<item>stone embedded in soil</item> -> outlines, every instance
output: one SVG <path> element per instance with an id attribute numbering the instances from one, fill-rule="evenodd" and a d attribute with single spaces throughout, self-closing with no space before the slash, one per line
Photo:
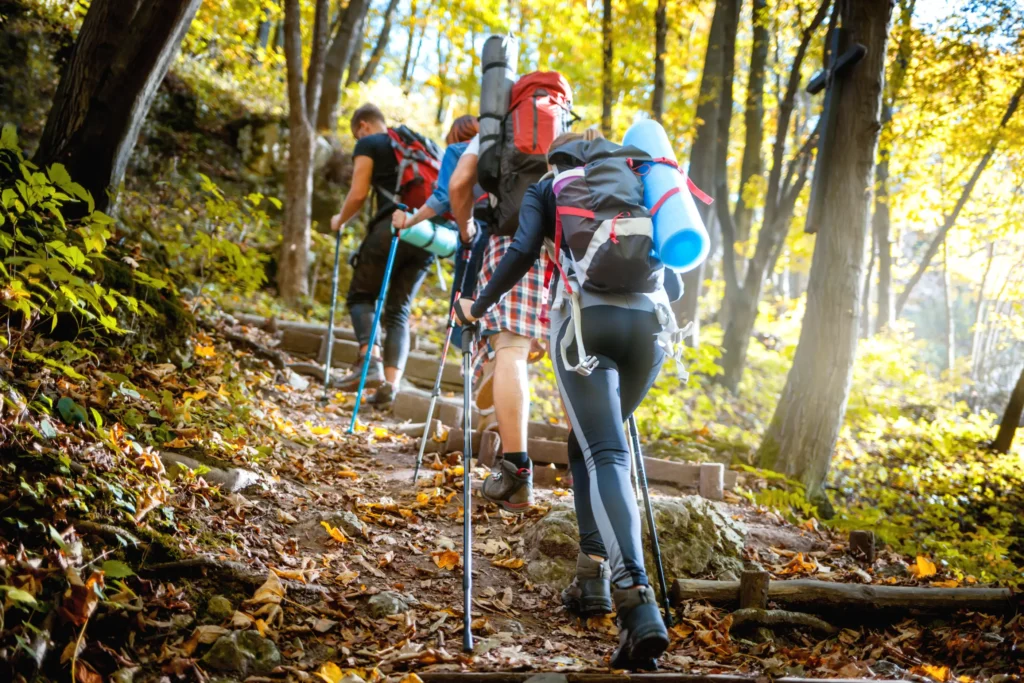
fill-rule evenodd
<path id="1" fill-rule="evenodd" d="M 406 612 L 409 608 L 407 603 L 396 593 L 389 591 L 384 591 L 370 598 L 368 602 L 370 615 L 374 618 L 381 618 Z"/>
<path id="2" fill-rule="evenodd" d="M 206 616 L 212 620 L 217 621 L 224 621 L 231 618 L 234 613 L 234 608 L 230 600 L 221 595 L 214 595 L 209 601 L 207 605 Z"/>
<path id="3" fill-rule="evenodd" d="M 343 511 L 331 515 L 325 519 L 333 526 L 340 528 L 348 537 L 358 537 L 364 535 L 365 525 L 356 514 L 350 511 Z"/>
<path id="4" fill-rule="evenodd" d="M 226 671 L 238 672 L 244 676 L 269 672 L 281 663 L 281 655 L 276 645 L 271 641 L 261 636 L 256 631 L 235 631 L 230 634 L 220 637 L 203 657 L 201 662 L 210 668 Z"/>
<path id="5" fill-rule="evenodd" d="M 742 570 L 741 556 L 746 528 L 717 505 L 696 496 L 681 496 L 672 498 L 654 498 L 653 502 L 663 564 L 667 578 L 730 574 L 737 576 Z M 574 575 L 579 539 L 574 508 L 570 503 L 559 502 L 553 504 L 548 514 L 535 523 L 524 535 L 525 546 L 532 549 L 527 556 L 527 573 L 533 582 L 546 584 L 559 591 L 570 583 Z M 648 575 L 656 576 L 646 532 L 644 536 L 645 559 Z"/>

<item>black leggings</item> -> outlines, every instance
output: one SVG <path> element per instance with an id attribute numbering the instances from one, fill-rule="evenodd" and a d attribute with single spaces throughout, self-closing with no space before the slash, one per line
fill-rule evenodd
<path id="1" fill-rule="evenodd" d="M 424 250 L 403 242 L 399 242 L 392 270 L 390 285 L 382 314 L 383 326 L 386 331 L 383 347 L 384 366 L 404 369 L 409 350 L 409 331 L 408 322 L 412 302 L 433 261 L 433 256 Z M 375 221 L 360 248 L 347 297 L 347 304 L 359 344 L 368 344 L 371 333 L 376 301 L 379 296 L 391 242 L 391 213 L 386 213 Z"/>
<path id="2" fill-rule="evenodd" d="M 572 322 L 565 318 L 552 320 L 551 354 L 561 395 L 572 426 L 568 446 L 568 454 L 573 477 L 574 498 L 580 533 L 582 553 L 610 558 L 613 582 L 621 588 L 648 584 L 644 564 L 639 511 L 630 479 L 630 454 L 623 423 L 642 401 L 657 377 L 664 360 L 664 352 L 655 340 L 661 329 L 654 312 L 602 305 L 582 308 L 582 333 L 586 352 L 600 361 L 590 376 L 584 376 L 565 368 L 561 358 L 560 343 Z M 575 341 L 567 353 L 571 363 L 578 362 Z"/>

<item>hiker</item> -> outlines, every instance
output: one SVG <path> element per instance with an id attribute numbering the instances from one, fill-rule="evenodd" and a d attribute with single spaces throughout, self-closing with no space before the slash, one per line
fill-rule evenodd
<path id="1" fill-rule="evenodd" d="M 590 261 L 574 251 L 569 259 L 565 243 L 557 245 L 553 262 L 559 273 L 552 291 L 550 349 L 560 393 L 572 426 L 568 444 L 581 542 L 576 578 L 561 598 L 576 611 L 591 614 L 609 610 L 608 592 L 613 597 L 620 628 L 620 642 L 610 661 L 613 668 L 650 669 L 668 645 L 667 631 L 644 567 L 639 509 L 630 480 L 630 452 L 622 424 L 642 402 L 665 361 L 664 334 L 677 332 L 669 303 L 683 291 L 677 274 L 646 258 L 651 246 L 637 250 L 644 287 L 612 294 L 596 291 Z M 578 133 L 565 133 L 551 143 L 548 154 L 549 169 L 564 175 L 548 175 L 528 190 L 523 200 L 515 239 L 475 300 L 461 299 L 455 313 L 466 324 L 486 316 L 495 304 L 531 269 L 544 250 L 545 240 L 558 241 L 563 231 L 562 218 L 582 222 L 581 215 L 596 223 L 593 210 L 565 205 L 555 195 L 554 182 L 558 178 L 560 196 L 597 196 L 611 214 L 601 222 L 606 245 L 635 239 L 635 228 L 645 215 L 642 187 L 624 155 L 640 151 L 603 140 L 587 141 Z M 602 183 L 574 182 L 605 161 L 595 153 L 624 149 L 614 174 L 602 176 Z M 583 274 L 574 271 L 574 262 L 586 262 Z M 595 231 L 590 241 L 599 239 L 602 230 Z M 628 202 L 617 195 L 628 193 Z M 595 163 L 587 165 L 592 152 Z"/>
<path id="2" fill-rule="evenodd" d="M 452 209 L 449 197 L 449 186 L 452 175 L 472 139 L 478 134 L 479 126 L 477 117 L 465 114 L 454 121 L 446 138 L 447 147 L 443 157 L 436 187 L 424 205 L 411 215 L 397 208 L 392 216 L 392 225 L 399 230 L 410 228 L 425 220 L 451 215 Z M 469 262 L 459 255 L 455 257 L 454 287 L 452 288 L 449 309 L 453 302 L 458 283 L 462 283 L 462 293 L 468 296 L 475 292 L 477 273 L 486 239 L 478 229 L 473 234 L 464 229 L 460 234 L 461 243 L 472 250 Z M 473 190 L 474 205 L 487 201 L 487 195 L 477 185 Z M 464 283 L 462 277 L 468 266 Z"/>
<path id="3" fill-rule="evenodd" d="M 383 345 L 383 358 L 378 344 L 370 351 L 367 347 L 374 319 L 375 303 L 380 293 L 392 235 L 392 214 L 396 208 L 395 195 L 399 187 L 399 165 L 384 115 L 377 106 L 369 103 L 359 106 L 350 119 L 351 132 L 357 141 L 353 152 L 354 164 L 351 186 L 340 211 L 331 221 L 332 231 L 340 230 L 359 213 L 373 186 L 376 195 L 375 212 L 363 241 L 350 261 L 353 273 L 346 301 L 360 349 L 359 366 L 367 352 L 372 354 L 365 386 L 378 389 L 368 402 L 380 406 L 391 403 L 398 390 L 409 351 L 409 316 L 412 302 L 434 259 L 429 252 L 404 242 L 398 244 L 388 293 L 383 310 L 383 326 L 386 332 Z M 360 380 L 358 368 L 334 383 L 342 391 L 356 391 Z M 416 135 L 401 126 L 405 134 Z"/>
<path id="4" fill-rule="evenodd" d="M 530 397 L 527 366 L 535 340 L 542 340 L 546 335 L 546 326 L 541 319 L 541 295 L 543 288 L 544 263 L 538 262 L 508 292 L 506 297 L 481 320 L 481 333 L 493 358 L 492 392 L 494 410 L 503 453 L 494 474 L 485 481 L 481 492 L 484 497 L 511 512 L 523 512 L 532 505 L 532 465 L 527 453 L 529 406 Z M 467 146 L 453 175 L 449 188 L 453 213 L 461 233 L 475 233 L 477 229 L 473 214 L 472 188 L 476 183 L 479 143 L 478 135 Z M 486 285 L 514 238 L 491 234 L 485 241 L 478 286 Z"/>

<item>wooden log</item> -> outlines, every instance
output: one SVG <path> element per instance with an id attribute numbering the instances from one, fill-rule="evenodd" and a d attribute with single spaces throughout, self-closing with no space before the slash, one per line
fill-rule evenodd
<path id="1" fill-rule="evenodd" d="M 858 530 L 850 531 L 849 540 L 849 552 L 855 557 L 862 558 L 869 564 L 873 564 L 875 559 L 875 536 L 872 531 Z"/>
<path id="2" fill-rule="evenodd" d="M 426 422 L 420 422 L 418 423 L 411 423 L 399 425 L 392 430 L 395 432 L 410 437 L 418 438 L 422 436 Z M 431 422 L 431 428 L 429 434 L 434 435 L 438 434 L 443 430 L 443 426 L 440 420 L 434 419 Z"/>
<path id="3" fill-rule="evenodd" d="M 770 573 L 762 570 L 748 570 L 743 572 L 740 579 L 739 596 L 739 603 L 741 608 L 767 609 L 768 593 L 770 581 Z"/>
<path id="4" fill-rule="evenodd" d="M 771 581 L 768 590 L 768 600 L 789 609 L 824 614 L 845 610 L 861 612 L 929 613 L 945 614 L 963 610 L 997 613 L 1012 611 L 1021 607 L 1021 596 L 1006 588 L 942 588 L 848 584 L 806 579 Z M 672 592 L 675 605 L 687 600 L 704 600 L 714 604 L 727 605 L 738 604 L 740 597 L 740 582 L 676 579 Z"/>
<path id="5" fill-rule="evenodd" d="M 837 632 L 837 628 L 817 617 L 801 612 L 747 608 L 742 608 L 731 614 L 733 620 L 729 628 L 730 631 L 741 628 L 747 625 L 755 625 L 769 627 L 780 626 L 803 627 L 809 628 L 829 634 Z"/>
<path id="6" fill-rule="evenodd" d="M 724 477 L 725 468 L 723 464 L 719 463 L 702 463 L 699 467 L 699 481 L 698 488 L 700 496 L 706 499 L 711 500 L 718 501 L 723 499 L 725 486 Z"/>

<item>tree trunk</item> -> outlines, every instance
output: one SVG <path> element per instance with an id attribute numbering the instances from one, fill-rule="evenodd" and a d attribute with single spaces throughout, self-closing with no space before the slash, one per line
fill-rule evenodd
<path id="1" fill-rule="evenodd" d="M 987 252 L 987 262 L 979 288 L 975 308 L 974 323 L 972 329 L 971 364 L 971 377 L 974 381 L 978 381 L 980 365 L 981 345 L 983 337 L 985 300 L 985 290 L 991 270 L 995 254 L 995 241 L 988 243 Z"/>
<path id="2" fill-rule="evenodd" d="M 384 22 L 378 40 L 372 53 L 370 59 L 360 75 L 359 79 L 361 83 L 369 83 L 378 67 L 387 46 L 392 24 L 393 14 L 398 4 L 398 0 L 390 0 L 384 15 Z"/>
<path id="3" fill-rule="evenodd" d="M 404 61 L 400 79 L 400 84 L 404 86 L 408 83 L 410 75 L 410 70 L 413 51 L 413 46 L 415 42 L 417 22 L 417 4 L 416 0 L 412 0 L 410 9 L 409 26 L 409 32 Z"/>
<path id="4" fill-rule="evenodd" d="M 602 104 L 601 129 L 605 136 L 610 139 L 612 135 L 613 77 L 613 57 L 612 0 L 603 0 L 602 30 L 603 46 L 602 71 Z"/>
<path id="5" fill-rule="evenodd" d="M 863 291 L 861 301 L 861 326 L 860 335 L 861 339 L 868 339 L 871 335 L 871 318 L 870 311 L 871 283 L 878 245 L 873 236 L 870 253 L 863 286 Z"/>
<path id="6" fill-rule="evenodd" d="M 1013 391 L 1003 416 L 997 436 L 992 445 L 993 450 L 1004 454 L 1009 453 L 1018 426 L 1024 413 L 1024 369 L 1021 374 Z"/>
<path id="7" fill-rule="evenodd" d="M 959 214 L 968 200 L 980 177 L 993 156 L 1002 133 L 1018 107 L 1021 97 L 1024 92 L 1024 83 L 1022 83 L 1012 97 L 988 148 L 976 167 L 972 175 L 964 187 L 958 200 L 952 211 L 947 217 L 930 244 L 915 273 L 897 299 L 895 315 L 899 316 L 908 301 L 913 290 L 930 266 L 931 262 L 939 250 L 949 232 L 956 223 Z"/>
<path id="8" fill-rule="evenodd" d="M 664 112 L 665 84 L 665 58 L 667 50 L 666 42 L 668 29 L 667 16 L 667 0 L 658 0 L 655 16 L 655 56 L 654 87 L 652 95 L 652 119 L 661 122 Z"/>
<path id="9" fill-rule="evenodd" d="M 713 190 L 715 162 L 714 155 L 718 114 L 719 92 L 722 80 L 723 49 L 725 18 L 731 4 L 728 0 L 717 0 L 711 25 L 696 110 L 695 137 L 692 145 L 688 174 L 697 186 L 707 191 Z M 703 285 L 705 266 L 704 262 L 698 267 L 683 276 L 684 294 L 674 310 L 681 321 L 693 322 L 693 333 L 687 343 L 694 347 L 699 346 L 700 332 L 699 301 Z M 710 235 L 715 235 L 714 214 L 711 208 L 699 202 L 697 206 Z"/>
<path id="10" fill-rule="evenodd" d="M 289 147 L 282 243 L 278 266 L 277 283 L 280 296 L 291 305 L 309 294 L 308 278 L 309 250 L 311 241 L 310 220 L 313 183 L 312 178 L 316 132 L 313 123 L 319 111 L 326 60 L 330 0 L 317 0 L 310 58 L 304 83 L 300 0 L 285 0 L 285 54 L 286 58 L 289 112 Z"/>
<path id="11" fill-rule="evenodd" d="M 799 480 L 805 485 L 808 499 L 817 502 L 825 515 L 831 512 L 824 490 L 825 480 L 846 408 L 856 347 L 864 257 L 881 112 L 881 98 L 891 6 L 889 0 L 839 0 L 844 29 L 850 31 L 850 40 L 867 46 L 866 56 L 842 82 L 832 167 L 828 170 L 828 186 L 822 209 L 822 227 L 816 237 L 808 291 L 807 306 L 793 363 L 774 415 L 757 453 L 757 464 Z"/>
<path id="12" fill-rule="evenodd" d="M 92 193 L 97 209 L 106 210 L 116 194 L 143 123 L 158 89 L 200 4 L 200 0 L 94 0 L 90 6 L 57 89 L 34 161 L 41 166 L 59 162 L 65 165 L 72 178 Z"/>
<path id="13" fill-rule="evenodd" d="M 768 28 L 769 15 L 766 0 L 753 0 L 753 39 L 745 109 L 745 138 L 739 189 L 739 197 L 735 207 L 736 241 L 743 244 L 750 238 L 753 209 L 747 205 L 744 197 L 748 184 L 755 178 L 761 176 L 763 169 L 762 151 L 764 120 L 764 92 L 766 68 L 770 39 Z M 741 256 L 740 263 L 744 261 Z"/>
<path id="14" fill-rule="evenodd" d="M 946 357 L 946 369 L 952 371 L 955 366 L 955 328 L 954 305 L 954 295 L 952 289 L 949 265 L 949 252 L 948 241 L 944 239 L 943 246 L 943 288 L 945 315 L 945 339 L 947 352 Z"/>
<path id="15" fill-rule="evenodd" d="M 830 0 L 823 0 L 816 15 L 804 30 L 788 79 L 785 94 L 779 108 L 772 158 L 772 167 L 769 173 L 764 217 L 754 254 L 748 265 L 743 284 L 739 285 L 734 262 L 725 258 L 726 295 L 731 297 L 731 309 L 723 341 L 723 372 L 718 381 L 733 393 L 737 391 L 744 371 L 749 343 L 756 322 L 757 308 L 766 274 L 771 272 L 782 250 L 795 203 L 807 179 L 813 136 L 809 137 L 793 162 L 785 169 L 785 154 L 789 128 L 801 79 L 801 68 L 814 33 L 826 17 Z M 727 206 L 719 206 L 718 210 L 725 240 L 725 256 L 732 257 L 734 234 Z"/>
<path id="16" fill-rule="evenodd" d="M 358 82 L 361 71 L 363 53 L 365 37 L 367 26 L 367 17 L 364 13 L 364 15 L 357 25 L 355 30 L 353 46 L 349 58 L 347 75 L 345 83 L 347 87 L 353 85 Z"/>
<path id="17" fill-rule="evenodd" d="M 337 111 L 345 68 L 349 64 L 356 40 L 357 28 L 364 18 L 369 6 L 369 0 L 351 0 L 344 12 L 339 26 L 332 39 L 326 55 L 322 97 L 318 111 L 316 124 L 318 130 L 334 130 L 337 124 Z"/>
<path id="18" fill-rule="evenodd" d="M 436 123 L 441 124 L 445 117 L 445 107 L 447 92 L 447 80 L 448 68 L 452 50 L 452 45 L 450 41 L 447 53 L 442 57 L 442 52 L 443 40 L 445 36 L 443 31 L 439 31 L 437 35 L 437 61 L 438 67 L 437 71 L 438 87 L 438 105 L 436 115 Z"/>

